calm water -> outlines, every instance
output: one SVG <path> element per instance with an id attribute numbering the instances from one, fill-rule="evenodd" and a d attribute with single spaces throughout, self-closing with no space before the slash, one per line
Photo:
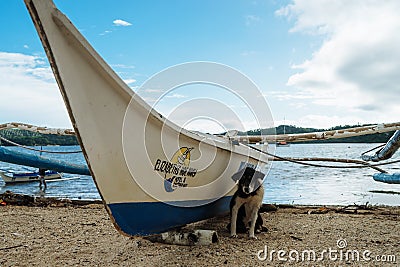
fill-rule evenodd
<path id="1" fill-rule="evenodd" d="M 392 185 L 376 182 L 371 177 L 376 171 L 372 169 L 331 169 L 310 167 L 284 162 L 273 162 L 265 183 L 265 193 L 264 202 L 268 203 L 291 204 L 335 204 L 339 205 L 358 204 L 364 204 L 368 202 L 372 204 L 395 205 L 400 205 L 400 194 L 373 193 L 370 191 L 388 191 L 400 193 L 400 185 Z M 43 195 L 51 197 L 58 197 L 76 199 L 101 199 L 91 177 L 82 175 L 64 174 L 64 178 L 77 178 L 72 180 L 49 182 L 45 193 L 40 191 L 37 183 L 30 183 L 15 185 L 6 185 L 0 178 L 0 193 L 9 190 L 18 193 L 33 195 Z M 341 158 L 359 159 L 361 153 L 377 145 L 375 144 L 293 144 L 289 147 L 277 147 L 275 153 L 280 156 L 301 157 L 318 157 Z M 82 154 L 67 154 L 63 155 L 48 154 L 44 155 L 77 163 L 85 163 Z M 26 167 L 0 162 L 0 170 L 10 170 L 20 171 L 35 170 L 32 168 Z M 49 150 L 68 151 L 80 150 L 78 146 L 71 147 L 45 147 Z M 382 167 L 390 172 L 400 172 L 400 163 Z M 394 159 L 400 159 L 399 152 Z M 326 162 L 321 164 L 334 164 Z M 21 150 L 13 147 L 12 149 Z"/>
<path id="2" fill-rule="evenodd" d="M 78 199 L 100 199 L 100 196 L 91 176 L 71 174 L 63 173 L 63 178 L 68 179 L 73 178 L 72 180 L 58 181 L 51 181 L 47 183 L 47 188 L 44 194 L 39 188 L 39 184 L 35 182 L 29 183 L 6 185 L 0 177 L 0 191 L 1 193 L 7 190 L 17 193 L 40 196 L 55 197 Z M 43 156 L 49 158 L 54 158 L 78 164 L 86 164 L 85 160 L 82 153 L 66 154 L 55 154 L 43 153 Z M 29 171 L 33 171 L 38 170 L 34 168 L 16 165 L 3 162 L 0 162 L 0 170 Z M 61 151 L 80 151 L 80 146 L 51 146 L 49 147 L 43 147 L 44 150 Z M 25 153 L 38 154 L 40 153 L 15 147 L 6 147 L 9 149 Z"/>
<path id="3" fill-rule="evenodd" d="M 373 180 L 372 175 L 377 172 L 371 168 L 359 169 L 336 169 L 320 168 L 304 166 L 286 162 L 274 162 L 265 182 L 265 191 L 264 202 L 271 203 L 300 204 L 330 204 L 334 205 L 365 204 L 368 202 L 371 204 L 394 205 L 400 205 L 400 189 L 400 185 L 393 185 L 377 182 Z M 301 157 L 316 157 L 339 158 L 360 159 L 361 153 L 366 151 L 378 145 L 379 144 L 291 144 L 291 147 L 277 147 L 275 153 L 280 156 Z M 392 165 L 385 166 L 381 167 L 391 173 L 400 171 L 400 162 Z M 398 192 L 398 194 L 373 193 L 370 191 L 390 191 Z M 399 152 L 391 159 L 399 159 Z M 332 165 L 335 163 L 323 162 L 319 164 L 327 164 Z"/>

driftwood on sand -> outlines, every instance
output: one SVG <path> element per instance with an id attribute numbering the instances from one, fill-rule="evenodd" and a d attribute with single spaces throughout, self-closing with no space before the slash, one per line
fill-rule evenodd
<path id="1" fill-rule="evenodd" d="M 64 199 L 49 197 L 39 197 L 21 194 L 17 194 L 8 190 L 1 194 L 0 195 L 0 202 L 4 203 L 3 205 L 27 206 L 38 206 L 36 207 L 45 206 L 56 206 L 60 207 L 67 206 L 81 206 L 91 204 L 102 204 L 102 201 L 98 200 L 78 200 Z"/>
<path id="2" fill-rule="evenodd" d="M 145 238 L 152 242 L 156 242 L 161 243 L 177 245 L 187 245 L 191 246 L 196 245 L 208 245 L 213 244 L 218 242 L 218 235 L 216 231 L 212 230 L 177 230 L 163 233 L 158 235 L 153 235 Z"/>

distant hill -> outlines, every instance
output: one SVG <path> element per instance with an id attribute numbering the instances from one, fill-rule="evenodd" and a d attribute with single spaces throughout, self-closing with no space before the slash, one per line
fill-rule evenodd
<path id="1" fill-rule="evenodd" d="M 15 129 L 8 129 L 0 131 L 0 136 L 5 138 L 16 143 L 27 146 L 34 146 L 57 145 L 61 145 L 65 146 L 74 145 L 78 145 L 77 137 L 73 136 L 67 136 L 44 134 L 40 134 L 40 133 L 23 130 Z M 12 145 L 4 141 L 0 141 L 2 146 L 8 146 Z"/>

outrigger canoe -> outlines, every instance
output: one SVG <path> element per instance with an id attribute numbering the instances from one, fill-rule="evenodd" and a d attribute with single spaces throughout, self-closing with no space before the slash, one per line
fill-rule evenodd
<path id="1" fill-rule="evenodd" d="M 39 35 L 57 82 L 79 142 L 93 178 L 107 210 L 116 228 L 126 235 L 148 235 L 162 232 L 183 225 L 229 212 L 229 201 L 235 191 L 236 179 L 246 167 L 252 167 L 262 174 L 268 163 L 267 156 L 239 143 L 233 142 L 229 139 L 188 131 L 174 124 L 158 113 L 132 91 L 90 45 L 64 14 L 59 11 L 51 1 L 43 0 L 24 0 Z"/>
<path id="2" fill-rule="evenodd" d="M 0 172 L 0 175 L 2 179 L 3 179 L 5 183 L 19 183 L 28 182 L 39 181 L 39 172 Z M 56 171 L 48 170 L 45 173 L 44 179 L 46 180 L 61 179 L 62 175 Z"/>

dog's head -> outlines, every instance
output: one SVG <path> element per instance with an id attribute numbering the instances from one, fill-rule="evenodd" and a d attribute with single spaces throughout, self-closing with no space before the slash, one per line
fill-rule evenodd
<path id="1" fill-rule="evenodd" d="M 255 169 L 248 167 L 246 167 L 239 181 L 239 182 L 238 186 L 240 191 L 241 191 L 245 194 L 250 194 L 256 190 L 258 189 L 258 188 L 262 183 L 264 176 L 262 173 L 255 171 Z"/>

